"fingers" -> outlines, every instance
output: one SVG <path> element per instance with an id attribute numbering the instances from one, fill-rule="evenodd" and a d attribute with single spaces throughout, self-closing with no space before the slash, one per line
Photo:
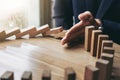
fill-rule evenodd
<path id="1" fill-rule="evenodd" d="M 71 27 L 67 33 L 66 33 L 68 36 L 73 35 L 71 34 L 78 32 L 76 31 L 80 31 L 83 27 L 84 28 L 83 24 L 84 25 L 83 21 L 80 21 L 80 22 L 76 24 L 72 27 Z"/>
<path id="2" fill-rule="evenodd" d="M 94 19 L 93 15 L 88 11 L 87 11 L 83 13 L 81 13 L 78 17 L 79 19 L 85 21 L 90 21 Z"/>
<path id="3" fill-rule="evenodd" d="M 83 29 L 81 30 L 76 32 L 70 35 L 69 34 L 68 32 L 62 40 L 61 41 L 62 46 L 63 45 L 70 42 L 72 40 L 81 36 L 81 34 L 82 36 L 85 30 Z"/>

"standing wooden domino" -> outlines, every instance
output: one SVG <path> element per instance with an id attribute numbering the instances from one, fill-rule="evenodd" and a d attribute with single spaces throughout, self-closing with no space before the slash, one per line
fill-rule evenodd
<path id="1" fill-rule="evenodd" d="M 22 30 L 21 31 L 20 33 L 16 34 L 16 39 L 18 39 L 22 37 L 23 36 L 27 35 L 27 34 L 31 35 L 32 34 L 36 31 L 36 27 L 32 26 L 33 27 L 29 27 Z"/>
<path id="2" fill-rule="evenodd" d="M 97 52 L 97 47 L 98 39 L 98 35 L 99 35 L 103 32 L 100 30 L 93 30 L 92 32 L 91 45 L 91 50 L 90 51 L 91 55 L 95 57 Z"/>
<path id="3" fill-rule="evenodd" d="M 103 39 L 102 44 L 101 48 L 102 47 L 101 49 L 101 54 L 103 52 L 103 48 L 106 47 L 113 47 L 113 41 L 111 40 L 104 40 Z"/>
<path id="4" fill-rule="evenodd" d="M 65 77 L 64 75 L 65 79 L 66 80 L 76 80 L 76 74 L 74 70 L 70 67 L 68 68 L 66 68 L 65 71 Z"/>
<path id="5" fill-rule="evenodd" d="M 101 48 L 102 44 L 103 39 L 104 40 L 106 40 L 110 37 L 107 35 L 99 35 L 98 38 L 97 51 L 97 58 L 100 58 L 101 54 L 101 50 L 102 46 Z"/>
<path id="6" fill-rule="evenodd" d="M 85 49 L 86 51 L 90 51 L 91 46 L 91 42 L 92 32 L 95 28 L 94 26 L 87 26 L 85 29 Z"/>
<path id="7" fill-rule="evenodd" d="M 51 71 L 49 70 L 44 70 L 42 76 L 42 80 L 51 80 Z"/>
<path id="8" fill-rule="evenodd" d="M 101 59 L 99 59 L 96 63 L 96 67 L 99 68 L 100 71 L 99 72 L 98 80 L 109 80 L 108 75 L 109 69 L 109 65 L 110 67 L 109 61 Z"/>
<path id="9" fill-rule="evenodd" d="M 88 65 L 87 67 L 86 65 L 85 72 L 84 80 L 98 80 L 99 70 L 99 69 L 90 65 Z"/>
<path id="10" fill-rule="evenodd" d="M 28 71 L 25 71 L 22 76 L 21 80 L 32 80 L 32 72 Z"/>
<path id="11" fill-rule="evenodd" d="M 20 33 L 20 29 L 17 27 L 11 30 L 7 31 L 6 32 L 6 38 L 8 38 L 9 37 L 17 34 Z"/>
<path id="12" fill-rule="evenodd" d="M 0 41 L 4 41 L 6 37 L 6 35 L 5 31 L 0 31 Z"/>
<path id="13" fill-rule="evenodd" d="M 31 34 L 30 35 L 31 39 L 32 38 L 39 34 L 43 34 L 48 31 L 50 30 L 49 27 L 49 25 L 47 24 L 42 26 L 38 28 L 36 28 L 38 29 Z"/>
<path id="14" fill-rule="evenodd" d="M 102 52 L 105 53 L 114 54 L 114 52 L 115 52 L 113 47 L 104 47 Z"/>
<path id="15" fill-rule="evenodd" d="M 108 75 L 108 79 L 110 80 L 110 78 L 112 71 L 113 61 L 114 55 L 113 54 L 103 53 L 102 52 L 101 58 L 105 60 L 108 60 L 110 63 Z"/>
<path id="16" fill-rule="evenodd" d="M 7 71 L 2 75 L 0 80 L 14 80 L 14 73 L 10 71 Z"/>

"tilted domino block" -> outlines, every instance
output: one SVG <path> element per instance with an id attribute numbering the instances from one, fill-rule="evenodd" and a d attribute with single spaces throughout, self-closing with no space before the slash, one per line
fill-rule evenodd
<path id="1" fill-rule="evenodd" d="M 22 30 L 21 31 L 20 33 L 16 34 L 16 39 L 18 39 L 22 37 L 23 36 L 27 35 L 27 34 L 31 35 L 32 34 L 36 31 L 36 27 L 32 26 L 33 27 L 29 27 Z"/>
<path id="2" fill-rule="evenodd" d="M 72 69 L 74 68 L 68 67 L 70 68 L 66 68 L 65 71 L 65 77 L 64 75 L 65 79 L 66 80 L 76 80 L 76 74 L 74 70 Z"/>
<path id="3" fill-rule="evenodd" d="M 99 68 L 99 73 L 98 80 L 109 80 L 109 76 L 108 78 L 109 72 L 108 74 L 110 65 L 109 61 L 101 59 L 99 59 L 96 63 L 96 67 Z"/>
<path id="4" fill-rule="evenodd" d="M 63 31 L 57 34 L 53 34 L 52 36 L 57 39 L 62 38 L 64 37 L 67 31 L 68 30 L 63 30 Z"/>
<path id="5" fill-rule="evenodd" d="M 17 34 L 20 33 L 20 29 L 17 27 L 11 30 L 7 31 L 6 32 L 6 38 L 8 38 L 9 37 Z"/>
<path id="6" fill-rule="evenodd" d="M 85 49 L 86 51 L 90 51 L 91 46 L 91 42 L 92 32 L 95 28 L 94 26 L 87 26 L 85 29 Z"/>
<path id="7" fill-rule="evenodd" d="M 14 80 L 14 73 L 10 71 L 7 71 L 2 75 L 0 80 Z"/>
<path id="8" fill-rule="evenodd" d="M 98 35 L 99 35 L 103 32 L 100 30 L 93 30 L 92 33 L 91 44 L 91 48 L 90 52 L 92 56 L 96 56 L 97 50 L 98 37 Z"/>
<path id="9" fill-rule="evenodd" d="M 5 31 L 0 31 L 0 41 L 4 41 L 6 37 L 6 35 Z"/>
<path id="10" fill-rule="evenodd" d="M 87 67 L 86 65 L 85 72 L 84 80 L 98 80 L 99 70 L 99 69 L 90 65 L 88 65 Z"/>
<path id="11" fill-rule="evenodd" d="M 44 33 L 44 35 L 49 35 L 50 36 L 52 34 L 57 34 L 63 31 L 63 27 L 58 27 L 56 28 L 50 29 L 50 30 Z"/>
<path id="12" fill-rule="evenodd" d="M 30 35 L 31 38 L 34 37 L 39 34 L 42 34 L 50 30 L 49 27 L 49 25 L 47 24 L 42 26 L 38 28 L 37 27 L 37 31 L 35 31 L 31 34 Z"/>
<path id="13" fill-rule="evenodd" d="M 25 71 L 22 76 L 21 80 L 32 80 L 32 72 L 28 71 Z"/>
<path id="14" fill-rule="evenodd" d="M 113 47 L 104 47 L 102 52 L 105 53 L 114 54 L 115 51 Z"/>
<path id="15" fill-rule="evenodd" d="M 42 76 L 42 80 L 51 80 L 51 71 L 49 70 L 44 70 Z"/>
<path id="16" fill-rule="evenodd" d="M 108 79 L 110 80 L 110 78 L 112 71 L 113 61 L 114 55 L 113 54 L 103 53 L 102 52 L 101 58 L 105 60 L 108 60 L 110 63 L 108 75 Z"/>
<path id="17" fill-rule="evenodd" d="M 109 36 L 107 35 L 99 35 L 98 38 L 97 51 L 97 58 L 100 58 L 101 54 L 102 42 L 104 40 L 110 39 L 109 38 Z"/>

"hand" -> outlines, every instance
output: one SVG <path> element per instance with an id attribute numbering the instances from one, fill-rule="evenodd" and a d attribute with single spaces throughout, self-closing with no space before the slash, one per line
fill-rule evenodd
<path id="1" fill-rule="evenodd" d="M 85 26 L 93 25 L 96 26 L 100 26 L 101 24 L 101 23 L 99 19 L 94 19 L 93 15 L 88 11 L 85 12 L 80 14 L 78 17 L 80 20 L 80 22 L 76 24 L 68 30 L 66 34 L 65 33 L 65 37 L 61 40 L 61 44 L 64 45 L 65 43 L 69 43 L 70 41 L 81 36 L 82 35 L 84 35 L 85 30 Z"/>

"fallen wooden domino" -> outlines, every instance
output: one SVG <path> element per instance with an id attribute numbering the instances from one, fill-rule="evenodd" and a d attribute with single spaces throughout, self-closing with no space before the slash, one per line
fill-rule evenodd
<path id="1" fill-rule="evenodd" d="M 16 34 L 16 39 L 18 39 L 22 37 L 23 36 L 27 35 L 27 34 L 31 35 L 36 31 L 36 27 L 32 26 L 33 27 L 29 27 L 22 30 L 21 31 L 20 33 Z"/>
<path id="2" fill-rule="evenodd" d="M 92 56 L 96 57 L 97 49 L 98 38 L 98 34 L 99 35 L 103 32 L 100 30 L 93 30 L 92 33 L 91 44 L 91 48 L 90 52 Z"/>
<path id="3" fill-rule="evenodd" d="M 99 35 L 98 37 L 97 50 L 97 56 L 95 57 L 100 58 L 101 54 L 102 42 L 104 40 L 108 40 L 109 38 L 109 36 L 107 35 Z"/>
<path id="4" fill-rule="evenodd" d="M 90 65 L 88 65 L 87 67 L 86 65 L 85 72 L 84 80 L 98 80 L 99 70 L 99 69 Z"/>
<path id="5" fill-rule="evenodd" d="M 103 51 L 101 52 L 105 53 L 114 54 L 115 51 L 113 47 L 103 47 Z"/>
<path id="6" fill-rule="evenodd" d="M 14 73 L 10 71 L 6 71 L 1 77 L 0 80 L 14 80 Z"/>
<path id="7" fill-rule="evenodd" d="M 42 76 L 42 80 L 51 80 L 51 70 L 44 70 Z"/>
<path id="8" fill-rule="evenodd" d="M 52 36 L 57 39 L 60 39 L 64 37 L 67 31 L 68 30 L 63 30 L 63 31 L 57 34 L 53 34 Z"/>
<path id="9" fill-rule="evenodd" d="M 6 38 L 10 37 L 19 33 L 20 33 L 20 29 L 17 27 L 11 30 L 7 31 L 6 32 Z"/>
<path id="10" fill-rule="evenodd" d="M 5 31 L 0 31 L 0 41 L 4 41 L 6 37 L 6 35 Z"/>
<path id="11" fill-rule="evenodd" d="M 66 80 L 76 80 L 76 74 L 74 70 L 72 69 L 74 68 L 68 67 L 70 68 L 66 68 L 65 71 L 65 77 L 64 75 L 65 79 Z"/>
<path id="12" fill-rule="evenodd" d="M 86 51 L 90 51 L 91 47 L 91 43 L 92 31 L 96 28 L 93 26 L 87 26 L 85 29 L 85 49 Z"/>
<path id="13" fill-rule="evenodd" d="M 96 63 L 96 67 L 99 68 L 99 73 L 98 80 L 109 80 L 109 76 L 110 78 L 108 71 L 109 73 L 109 68 L 110 64 L 108 60 L 100 59 L 98 59 Z"/>
<path id="14" fill-rule="evenodd" d="M 49 25 L 47 24 L 42 26 L 38 28 L 37 28 L 36 32 L 35 30 L 31 35 L 30 33 L 30 38 L 32 38 L 39 34 L 43 34 L 48 31 L 50 30 Z"/>
<path id="15" fill-rule="evenodd" d="M 22 76 L 21 79 L 22 80 L 32 80 L 32 72 L 29 71 L 25 71 Z"/>
<path id="16" fill-rule="evenodd" d="M 112 71 L 113 61 L 114 55 L 113 54 L 103 53 L 102 52 L 101 58 L 105 60 L 108 60 L 110 63 L 108 75 L 109 79 L 110 80 L 110 78 Z"/>
<path id="17" fill-rule="evenodd" d="M 51 36 L 51 34 L 57 34 L 63 31 L 63 27 L 59 27 L 51 29 L 43 34 L 45 35 L 43 36 Z"/>

